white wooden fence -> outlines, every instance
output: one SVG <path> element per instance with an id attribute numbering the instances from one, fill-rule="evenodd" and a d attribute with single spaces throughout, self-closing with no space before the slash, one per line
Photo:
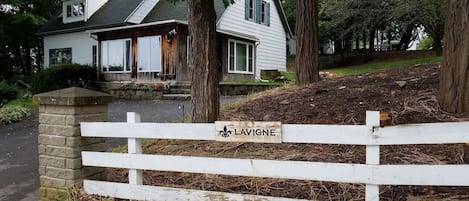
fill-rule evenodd
<path id="1" fill-rule="evenodd" d="M 273 200 L 296 200 L 291 199 L 227 193 L 149 186 L 142 185 L 142 170 L 148 170 L 244 176 L 305 180 L 312 180 L 349 183 L 361 183 L 366 184 L 366 200 L 379 200 L 379 185 L 426 185 L 449 186 L 469 186 L 469 165 L 379 165 L 380 145 L 435 144 L 469 143 L 469 122 L 420 124 L 407 125 L 379 128 L 380 119 L 379 112 L 367 112 L 366 125 L 282 125 L 283 138 L 283 143 L 301 143 L 366 145 L 366 164 L 353 164 L 291 161 L 259 160 L 155 155 L 142 154 L 141 139 L 147 138 L 154 139 L 207 140 L 215 140 L 215 124 L 177 124 L 155 123 L 140 123 L 140 114 L 132 113 L 127 113 L 128 123 L 81 123 L 82 136 L 89 137 L 101 137 L 128 138 L 128 154 L 118 153 L 88 152 L 82 152 L 83 165 L 100 167 L 123 168 L 129 169 L 129 184 L 84 180 L 84 188 L 86 193 L 119 198 L 145 200 Z"/>

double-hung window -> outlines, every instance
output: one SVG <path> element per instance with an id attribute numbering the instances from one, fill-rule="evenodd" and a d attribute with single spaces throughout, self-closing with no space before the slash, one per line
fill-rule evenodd
<path id="1" fill-rule="evenodd" d="M 261 24 L 266 24 L 267 12 L 267 3 L 266 1 L 262 1 L 261 6 Z"/>
<path id="2" fill-rule="evenodd" d="M 75 0 L 73 1 L 64 1 L 63 4 L 63 15 L 62 13 L 64 23 L 70 23 L 72 22 L 81 21 L 85 19 L 86 11 L 86 4 L 85 0 Z"/>
<path id="3" fill-rule="evenodd" d="M 245 19 L 256 23 L 261 24 L 268 26 L 270 26 L 270 3 L 266 0 L 245 0 Z"/>
<path id="4" fill-rule="evenodd" d="M 110 40 L 101 42 L 101 60 L 102 72 L 130 72 L 132 63 L 131 52 L 131 39 L 120 39 L 118 40 Z"/>
<path id="5" fill-rule="evenodd" d="M 229 40 L 228 43 L 228 72 L 231 73 L 252 74 L 254 70 L 254 44 L 235 40 Z"/>
<path id="6" fill-rule="evenodd" d="M 255 0 L 246 0 L 247 2 L 247 7 L 248 5 L 247 12 L 247 18 L 251 21 L 255 21 Z"/>

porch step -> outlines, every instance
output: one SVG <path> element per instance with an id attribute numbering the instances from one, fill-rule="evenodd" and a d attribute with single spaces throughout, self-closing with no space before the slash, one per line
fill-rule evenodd
<path id="1" fill-rule="evenodd" d="M 191 95 L 189 94 L 163 94 L 163 100 L 189 100 L 191 99 Z"/>

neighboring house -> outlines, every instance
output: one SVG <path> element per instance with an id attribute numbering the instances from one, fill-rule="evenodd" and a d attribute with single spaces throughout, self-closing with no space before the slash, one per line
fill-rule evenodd
<path id="1" fill-rule="evenodd" d="M 191 76 L 187 63 L 189 57 L 190 39 L 188 35 L 187 17 L 187 4 L 184 0 L 174 4 L 167 0 L 64 0 L 62 12 L 52 19 L 40 29 L 38 35 L 43 36 L 44 42 L 44 67 L 65 63 L 76 63 L 93 65 L 97 67 L 104 81 L 111 82 L 117 81 L 154 82 L 165 80 L 190 81 Z M 260 71 L 264 69 L 276 69 L 280 71 L 286 71 L 286 40 L 292 36 L 279 0 L 235 0 L 233 4 L 225 8 L 221 0 L 215 0 L 215 7 L 217 15 L 217 40 L 219 41 L 221 66 L 223 74 L 222 81 L 252 81 L 260 79 Z"/>

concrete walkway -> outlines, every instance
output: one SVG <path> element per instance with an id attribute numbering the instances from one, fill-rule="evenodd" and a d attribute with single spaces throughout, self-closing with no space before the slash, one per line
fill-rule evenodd
<path id="1" fill-rule="evenodd" d="M 38 166 L 38 136 L 38 113 L 36 109 L 30 118 L 14 124 L 6 126 L 0 126 L 0 201 L 37 201 L 39 197 L 38 192 L 39 185 Z M 118 100 L 109 105 L 109 121 L 116 122 L 126 122 L 126 112 L 137 112 L 141 114 L 143 122 L 175 123 L 183 120 L 182 110 L 179 110 L 178 105 L 184 105 L 185 113 L 186 118 L 191 110 L 190 101 L 164 101 L 156 100 L 152 101 L 144 100 L 140 101 Z M 224 104 L 233 102 L 246 98 L 243 96 L 237 96 L 235 97 L 223 97 L 221 101 Z M 108 141 L 111 147 L 115 147 L 127 143 L 124 139 L 113 140 Z"/>

